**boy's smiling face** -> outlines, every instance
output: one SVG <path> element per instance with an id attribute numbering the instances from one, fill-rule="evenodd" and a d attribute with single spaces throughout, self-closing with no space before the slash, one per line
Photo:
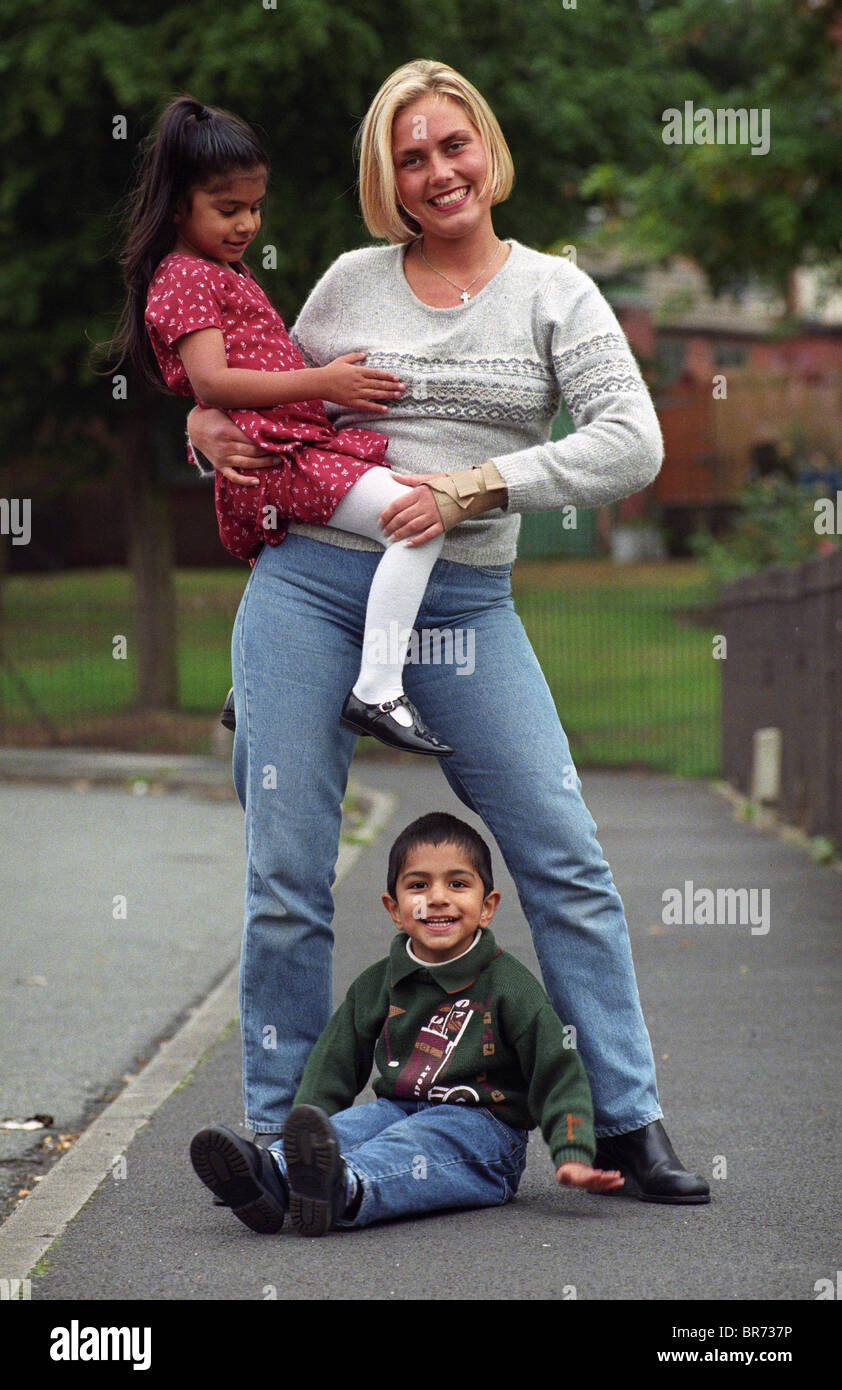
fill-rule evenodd
<path id="1" fill-rule="evenodd" d="M 443 963 L 463 953 L 470 945 L 478 928 L 488 925 L 500 900 L 500 894 L 495 890 L 486 895 L 481 878 L 465 851 L 454 844 L 444 843 L 439 845 L 421 844 L 409 852 L 396 880 L 396 899 L 384 893 L 383 902 L 399 931 L 406 932 L 412 941 L 415 954 L 427 963 Z"/>

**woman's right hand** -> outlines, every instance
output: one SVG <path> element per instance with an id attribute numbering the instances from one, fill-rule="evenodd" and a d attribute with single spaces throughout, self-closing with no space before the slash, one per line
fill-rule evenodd
<path id="1" fill-rule="evenodd" d="M 188 415 L 187 430 L 191 442 L 223 476 L 235 483 L 250 486 L 259 485 L 259 479 L 242 473 L 241 469 L 252 469 L 271 465 L 277 461 L 277 456 L 260 450 L 259 446 L 248 439 L 224 412 L 213 408 L 195 407 Z"/>

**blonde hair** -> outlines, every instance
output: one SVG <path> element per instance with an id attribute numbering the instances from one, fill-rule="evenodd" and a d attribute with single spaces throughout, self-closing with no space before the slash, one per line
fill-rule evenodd
<path id="1" fill-rule="evenodd" d="M 492 192 L 492 205 L 507 200 L 514 182 L 514 170 L 511 154 L 496 118 L 484 98 L 468 80 L 444 63 L 431 60 L 416 60 L 396 69 L 382 84 L 365 115 L 355 141 L 359 159 L 359 193 L 364 221 L 371 235 L 395 243 L 404 243 L 415 239 L 420 231 L 419 225 L 401 206 L 398 200 L 392 152 L 392 131 L 395 115 L 421 97 L 431 93 L 447 96 L 459 103 L 479 133 L 487 155 L 488 169 L 480 197 Z"/>

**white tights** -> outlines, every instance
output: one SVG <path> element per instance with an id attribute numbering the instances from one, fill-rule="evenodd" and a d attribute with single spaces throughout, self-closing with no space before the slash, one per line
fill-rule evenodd
<path id="1" fill-rule="evenodd" d="M 362 475 L 336 507 L 328 525 L 384 544 L 386 548 L 373 577 L 367 604 L 361 670 L 352 691 L 361 701 L 371 704 L 393 699 L 403 693 L 403 669 L 411 633 L 433 567 L 440 554 L 444 538 L 443 532 L 419 546 L 410 547 L 407 540 L 394 541 L 386 538 L 378 522 L 379 515 L 391 502 L 406 495 L 406 487 L 394 479 L 387 467 L 375 466 Z M 407 728 L 413 721 L 404 706 L 392 711 L 392 717 Z"/>

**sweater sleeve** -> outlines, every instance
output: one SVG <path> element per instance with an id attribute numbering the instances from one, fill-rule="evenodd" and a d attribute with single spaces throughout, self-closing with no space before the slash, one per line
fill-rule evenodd
<path id="1" fill-rule="evenodd" d="M 324 273 L 310 293 L 290 331 L 290 337 L 305 359 L 309 368 L 321 367 L 333 360 L 336 355 L 333 349 L 342 312 L 343 292 L 343 259 L 341 255 Z"/>
<path id="2" fill-rule="evenodd" d="M 372 1000 L 371 990 L 376 981 L 370 978 L 377 967 L 372 967 L 352 984 L 344 1000 L 321 1034 L 308 1059 L 293 1104 L 309 1104 L 319 1106 L 329 1115 L 350 1107 L 358 1094 L 365 1086 L 371 1074 L 376 1040 L 382 1025 L 384 1013 Z M 376 989 L 376 996 L 383 992 Z"/>
<path id="3" fill-rule="evenodd" d="M 616 316 L 592 279 L 566 259 L 548 278 L 537 297 L 534 324 L 537 341 L 547 345 L 561 394 L 577 429 L 566 437 L 493 458 L 509 490 L 508 510 L 520 513 L 555 510 L 569 504 L 593 508 L 633 494 L 655 480 L 663 458 L 663 439 L 651 397 Z"/>
<path id="4" fill-rule="evenodd" d="M 593 1104 L 587 1075 L 577 1050 L 564 1046 L 565 1036 L 560 1022 L 550 1003 L 543 1002 L 530 1024 L 514 1042 L 523 1073 L 528 1082 L 527 1098 L 530 1112 L 539 1125 L 555 1166 L 571 1160 L 592 1164 L 596 1150 L 593 1128 Z"/>

